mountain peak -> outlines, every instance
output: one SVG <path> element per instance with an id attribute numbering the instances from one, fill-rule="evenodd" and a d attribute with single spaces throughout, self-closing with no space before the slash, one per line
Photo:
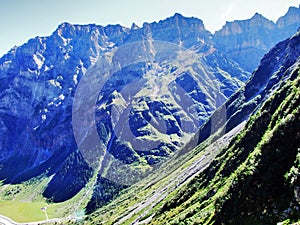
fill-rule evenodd
<path id="1" fill-rule="evenodd" d="M 300 4 L 298 8 L 294 6 L 289 7 L 289 8 L 286 14 L 283 16 L 281 17 L 287 17 L 285 16 L 291 15 L 296 16 L 294 15 L 299 15 L 300 9 Z"/>
<path id="2" fill-rule="evenodd" d="M 261 25 L 274 26 L 275 24 L 274 22 L 268 19 L 261 14 L 259 13 L 255 13 L 251 19 L 250 20 L 250 21 L 261 24 Z"/>
<path id="3" fill-rule="evenodd" d="M 68 22 L 64 22 L 60 24 L 57 28 L 55 32 L 63 33 L 68 32 L 72 30 L 80 30 L 84 28 L 88 30 L 89 30 L 95 27 L 99 27 L 95 24 L 90 24 L 82 25 L 76 24 L 72 24 Z"/>
<path id="4" fill-rule="evenodd" d="M 266 19 L 263 15 L 257 12 L 256 12 L 251 19 Z"/>
<path id="5" fill-rule="evenodd" d="M 298 8 L 294 6 L 289 7 L 288 12 L 293 13 L 297 13 L 300 9 L 300 4 Z"/>
<path id="6" fill-rule="evenodd" d="M 176 12 L 172 17 L 152 23 L 146 23 L 140 28 L 134 22 L 130 29 L 117 24 L 104 26 L 92 24 L 85 25 L 71 24 L 67 22 L 62 23 L 51 36 L 33 39 L 0 59 L 0 145 L 0 158 L 1 162 L 0 179 L 6 182 L 20 182 L 44 174 L 52 177 L 42 196 L 55 201 L 63 201 L 72 197 L 95 178 L 93 193 L 89 204 L 106 203 L 116 195 L 109 192 L 108 197 L 104 199 L 102 193 L 98 191 L 98 186 L 105 192 L 115 187 L 96 176 L 92 178 L 94 173 L 78 150 L 77 143 L 74 138 L 73 126 L 76 122 L 72 118 L 73 108 L 83 113 L 95 107 L 89 107 L 85 100 L 90 97 L 88 92 L 77 91 L 79 87 L 85 87 L 86 91 L 94 90 L 91 85 L 104 85 L 96 97 L 95 125 L 100 139 L 99 153 L 111 153 L 113 157 L 142 171 L 160 160 L 164 160 L 176 150 L 183 146 L 184 142 L 204 123 L 215 109 L 237 90 L 250 73 L 244 72 L 244 68 L 250 71 L 274 41 L 273 34 L 283 33 L 284 29 L 277 32 L 273 23 L 258 13 L 248 20 L 227 23 L 222 31 L 213 35 L 205 29 L 202 20 L 194 17 L 186 17 Z M 265 60 L 253 79 L 246 87 L 241 97 L 228 108 L 234 113 L 238 111 L 235 104 L 242 98 L 250 101 L 246 106 L 247 110 L 259 101 L 262 94 L 256 98 L 256 93 L 261 90 L 270 90 L 260 88 L 262 83 L 268 85 L 275 81 L 276 77 L 269 81 L 273 67 L 279 71 L 276 76 L 284 74 L 280 62 L 286 59 L 288 63 L 296 59 L 298 48 L 294 51 L 290 51 L 283 45 L 269 55 L 271 60 Z M 114 121 L 110 120 L 114 107 L 124 119 L 127 105 L 133 106 L 128 115 L 128 123 L 118 129 L 124 133 L 128 129 L 140 143 L 161 142 L 153 151 L 143 144 L 146 151 L 136 150 L 121 136 L 114 132 Z M 154 117 L 166 128 L 150 124 L 150 119 Z M 85 110 L 79 110 L 73 103 L 76 96 Z M 131 57 L 138 60 L 129 65 L 120 59 Z M 125 45 L 134 42 L 144 43 L 145 48 L 140 50 L 139 46 Z M 154 62 L 142 60 L 148 55 L 155 55 Z M 80 122 L 89 124 L 88 119 L 78 114 Z M 80 134 L 89 134 L 89 126 L 80 130 Z M 113 170 L 114 164 L 109 164 L 105 171 Z M 91 76 L 95 76 L 91 83 L 85 79 Z M 114 72 L 114 68 L 122 68 L 110 76 L 109 72 Z M 17 164 L 21 166 L 11 169 L 10 165 Z M 178 47 L 188 48 L 188 52 Z M 17 129 L 26 126 L 25 130 Z M 238 61 L 242 67 L 232 60 Z M 295 38 L 294 43 L 300 43 Z"/>
<path id="7" fill-rule="evenodd" d="M 190 24 L 197 24 L 204 27 L 203 21 L 201 19 L 194 17 L 189 17 L 183 16 L 183 15 L 179 13 L 175 13 L 174 15 L 164 20 L 161 21 L 174 21 L 172 20 L 184 21 L 188 22 Z"/>
<path id="8" fill-rule="evenodd" d="M 294 32 L 299 27 L 300 19 L 300 6 L 299 4 L 299 8 L 295 7 L 290 7 L 285 15 L 281 17 L 277 20 L 276 24 L 278 27 L 280 29 L 286 26 L 289 26 Z"/>
<path id="9" fill-rule="evenodd" d="M 76 29 L 75 27 L 77 26 L 68 22 L 64 22 L 60 24 L 59 24 L 56 30 L 54 31 L 57 32 L 61 32 L 72 29 Z M 88 26 L 86 25 L 76 25 L 79 26 Z"/>
<path id="10" fill-rule="evenodd" d="M 60 24 L 57 29 L 60 29 L 69 27 L 74 26 L 70 23 L 68 22 L 64 22 Z"/>
<path id="11" fill-rule="evenodd" d="M 175 17 L 176 19 L 176 17 L 180 18 L 184 18 L 184 16 L 183 15 L 179 13 L 175 13 L 173 17 Z"/>
<path id="12" fill-rule="evenodd" d="M 136 24 L 136 23 L 132 23 L 131 28 L 131 30 L 136 30 L 141 28 Z"/>

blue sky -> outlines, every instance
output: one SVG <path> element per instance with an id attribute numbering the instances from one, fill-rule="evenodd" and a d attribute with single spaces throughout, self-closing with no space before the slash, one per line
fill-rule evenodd
<path id="1" fill-rule="evenodd" d="M 225 21 L 231 21 L 237 19 L 246 19 L 252 17 L 255 12 L 259 12 L 269 19 L 275 21 L 287 12 L 289 6 L 299 6 L 299 0 L 199 0 L 154 0 L 150 1 L 140 0 L 0 0 L 0 57 L 16 44 L 18 46 L 26 42 L 31 38 L 38 36 L 46 36 L 51 34 L 61 22 L 67 22 L 81 24 L 95 23 L 100 25 L 115 24 L 119 24 L 130 27 L 133 21 L 141 26 L 143 22 L 152 22 L 172 16 L 176 11 L 186 16 L 194 16 L 203 20 L 206 28 L 212 32 L 221 28 L 225 23 Z"/>

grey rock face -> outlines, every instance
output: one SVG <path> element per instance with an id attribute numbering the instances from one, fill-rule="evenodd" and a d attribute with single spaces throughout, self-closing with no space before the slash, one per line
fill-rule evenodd
<path id="1" fill-rule="evenodd" d="M 40 175 L 53 177 L 43 195 L 56 201 L 63 201 L 73 196 L 90 180 L 95 169 L 89 162 L 90 157 L 108 167 L 107 174 L 114 165 L 109 165 L 110 160 L 103 157 L 108 154 L 134 169 L 143 167 L 147 169 L 171 156 L 173 152 L 181 148 L 218 107 L 224 103 L 250 76 L 243 68 L 250 68 L 240 60 L 233 61 L 240 53 L 236 54 L 236 48 L 249 49 L 257 57 L 257 49 L 266 51 L 269 47 L 273 29 L 277 29 L 273 23 L 258 15 L 238 26 L 234 23 L 226 25 L 215 37 L 205 29 L 202 21 L 196 18 L 186 18 L 179 14 L 156 23 L 146 23 L 140 28 L 133 24 L 131 29 L 116 25 L 101 26 L 93 25 L 75 25 L 63 23 L 48 37 L 36 37 L 20 47 L 14 48 L 0 59 L 0 179 L 6 179 L 6 183 L 17 183 Z M 95 90 L 97 98 L 93 107 L 85 109 L 94 115 L 96 130 L 100 145 L 95 148 L 99 158 L 83 154 L 75 133 L 90 135 L 89 122 L 84 116 L 80 119 L 86 123 L 86 128 L 74 131 L 73 108 L 74 97 L 83 78 L 94 73 L 99 76 L 86 85 L 86 94 L 93 83 L 106 81 L 100 90 Z M 289 20 L 281 19 L 280 30 L 289 25 Z M 251 35 L 240 43 L 240 39 L 249 25 L 247 32 Z M 103 170 L 99 170 L 99 183 L 102 179 Z M 150 59 L 138 62 L 139 57 L 146 57 Z M 131 47 L 129 51 L 121 51 L 128 46 L 141 46 Z M 257 35 L 258 29 L 263 30 L 262 35 Z M 83 97 L 81 104 L 87 104 Z M 185 59 L 188 63 L 182 64 Z"/>
<path id="2" fill-rule="evenodd" d="M 117 25 L 110 25 L 105 27 L 94 25 L 74 25 L 63 22 L 50 37 L 35 37 L 22 46 L 13 49 L 0 59 L 0 115 L 1 134 L 0 157 L 1 164 L 0 177 L 10 183 L 20 182 L 41 175 L 49 176 L 54 175 L 43 195 L 56 201 L 61 201 L 71 197 L 81 189 L 91 177 L 92 169 L 83 156 L 73 135 L 72 110 L 74 96 L 79 83 L 89 70 L 95 69 L 101 60 L 103 71 L 110 70 L 109 65 L 119 63 L 118 58 L 125 59 L 133 57 L 137 52 L 129 51 L 114 55 L 119 46 L 137 42 L 147 45 L 145 53 L 153 56 L 158 55 L 159 48 L 151 43 L 155 40 L 164 41 L 183 48 L 189 47 L 196 57 L 193 63 L 185 67 L 178 67 L 178 59 L 164 60 L 169 55 L 167 51 L 154 61 L 148 63 L 139 63 L 125 66 L 111 76 L 99 94 L 95 112 L 97 124 L 97 132 L 103 146 L 100 151 L 109 153 L 126 164 L 151 165 L 161 161 L 173 154 L 173 152 L 180 148 L 218 106 L 222 104 L 242 83 L 243 79 L 249 75 L 236 64 L 214 49 L 210 33 L 206 31 L 201 20 L 194 18 L 187 18 L 175 13 L 174 16 L 158 23 L 144 24 L 142 28 L 135 26 L 130 29 Z M 115 125 L 111 118 L 111 113 L 125 117 L 121 124 L 129 124 L 129 129 L 134 137 L 129 141 L 121 138 L 114 129 Z M 127 116 L 120 114 L 128 108 L 128 104 L 132 104 Z M 111 55 L 112 61 L 106 60 L 104 55 Z M 133 87 L 136 81 L 139 82 L 136 91 Z M 121 125 L 119 129 L 124 132 L 126 126 Z M 19 166 L 12 167 L 13 163 Z M 69 191 L 65 192 L 67 186 Z"/>
<path id="3" fill-rule="evenodd" d="M 235 21 L 226 23 L 221 30 L 216 32 L 213 39 L 215 40 L 219 49 L 226 53 L 230 57 L 240 64 L 246 71 L 252 72 L 259 64 L 260 59 L 277 43 L 289 37 L 295 33 L 300 25 L 300 8 L 290 7 L 288 11 L 284 16 L 280 17 L 276 23 L 267 19 L 261 15 L 256 13 L 251 19 L 247 20 Z"/>
<path id="4" fill-rule="evenodd" d="M 252 75 L 248 82 L 246 82 L 245 86 L 230 97 L 228 101 L 217 110 L 214 113 L 211 117 L 199 130 L 196 137 L 199 137 L 198 141 L 201 142 L 207 138 L 211 134 L 221 129 L 226 133 L 248 118 L 258 107 L 278 89 L 283 82 L 294 76 L 297 76 L 297 72 L 292 71 L 299 66 L 300 44 L 300 35 L 299 31 L 291 37 L 279 43 L 266 54 L 261 61 L 259 66 L 255 72 Z M 215 124 L 212 122 L 213 118 L 220 118 L 220 124 Z M 223 118 L 218 115 L 223 111 L 226 111 L 227 118 Z"/>

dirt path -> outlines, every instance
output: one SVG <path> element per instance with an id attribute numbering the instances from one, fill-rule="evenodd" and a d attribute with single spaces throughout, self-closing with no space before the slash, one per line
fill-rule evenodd
<path id="1" fill-rule="evenodd" d="M 157 189 L 152 195 L 148 197 L 146 201 L 138 203 L 131 208 L 135 208 L 127 215 L 123 215 L 121 219 L 114 224 L 121 224 L 135 215 L 138 214 L 140 215 L 131 223 L 133 225 L 144 224 L 150 221 L 154 214 L 142 221 L 141 219 L 146 215 L 158 204 L 162 201 L 172 192 L 176 189 L 180 187 L 195 176 L 208 167 L 208 166 L 219 152 L 221 148 L 228 144 L 233 137 L 245 126 L 245 121 L 228 133 L 223 136 L 215 142 L 204 149 L 202 156 L 178 174 L 174 175 L 171 179 L 167 180 L 165 185 L 161 185 L 161 188 Z M 46 224 L 47 222 L 54 223 L 61 223 L 67 219 L 71 220 L 75 218 L 75 211 L 65 218 L 58 219 L 58 218 L 53 219 L 49 219 L 42 221 L 26 223 L 18 223 L 14 221 L 7 217 L 0 215 L 0 224 L 7 225 L 31 225 Z M 92 191 L 92 189 L 88 188 L 88 192 Z M 96 178 L 93 182 L 93 185 L 97 180 Z M 80 206 L 81 202 L 77 205 Z M 141 213 L 144 209 L 145 211 Z"/>
<path id="2" fill-rule="evenodd" d="M 172 192 L 176 189 L 180 187 L 184 184 L 189 180 L 190 180 L 196 175 L 208 167 L 208 166 L 216 156 L 220 152 L 221 148 L 228 144 L 233 137 L 245 126 L 245 121 L 231 131 L 226 134 L 219 139 L 215 142 L 207 147 L 203 151 L 203 155 L 189 166 L 185 169 L 179 174 L 172 176 L 172 178 L 168 180 L 166 186 L 162 185 L 162 187 L 156 190 L 154 194 L 150 196 L 147 200 L 132 207 L 132 208 L 136 208 L 128 214 L 123 216 L 119 221 L 114 224 L 121 224 L 135 215 L 140 214 L 131 224 L 135 225 L 148 223 L 154 215 L 152 215 L 145 220 L 140 220 L 146 215 L 158 204 L 162 201 Z M 141 215 L 140 212 L 144 210 L 145 210 Z"/>

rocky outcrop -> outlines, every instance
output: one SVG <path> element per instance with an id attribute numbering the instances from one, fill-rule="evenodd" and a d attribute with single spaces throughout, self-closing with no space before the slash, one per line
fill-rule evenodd
<path id="1" fill-rule="evenodd" d="M 283 31 L 282 37 L 283 36 L 289 35 L 292 32 L 299 28 L 300 18 L 300 6 L 299 8 L 295 7 L 290 7 L 287 13 L 283 16 L 278 19 L 276 23 L 276 24 L 278 28 L 279 29 Z M 285 31 L 286 30 L 288 31 Z"/>
<path id="2" fill-rule="evenodd" d="M 53 177 L 44 192 L 44 196 L 55 201 L 63 201 L 75 195 L 91 178 L 93 169 L 81 151 L 73 131 L 72 111 L 74 98 L 79 84 L 84 76 L 88 76 L 94 70 L 101 75 L 102 72 L 111 70 L 113 64 L 118 67 L 100 90 L 95 110 L 97 131 L 102 144 L 99 148 L 103 153 L 107 152 L 125 164 L 141 166 L 153 165 L 165 159 L 184 144 L 214 110 L 226 100 L 238 88 L 249 74 L 245 72 L 235 63 L 213 48 L 210 33 L 206 31 L 201 20 L 194 18 L 186 18 L 176 13 L 173 17 L 151 24 L 145 23 L 141 29 L 135 25 L 130 29 L 117 25 L 100 26 L 94 25 L 74 25 L 64 22 L 48 37 L 37 37 L 20 46 L 13 49 L 0 59 L 0 123 L 1 127 L 0 154 L 0 177 L 7 183 L 18 183 L 33 177 L 46 176 Z M 154 57 L 152 61 L 122 65 L 123 61 L 133 59 L 141 53 Z M 132 42 L 146 47 L 141 50 L 134 47 L 122 52 L 122 46 L 129 46 Z M 193 63 L 183 65 L 181 60 L 193 56 Z M 120 132 L 115 131 L 115 121 L 121 121 Z M 122 139 L 122 132 L 133 135 L 130 139 Z M 111 120 L 111 115 L 122 116 L 123 119 Z M 162 44 L 156 44 L 154 40 L 160 40 Z M 180 60 L 180 53 L 186 53 Z M 192 50 L 184 49 L 192 46 Z M 169 46 L 171 50 L 163 49 Z M 102 70 L 97 69 L 100 65 Z"/>
<path id="3" fill-rule="evenodd" d="M 279 43 L 267 53 L 261 61 L 260 65 L 249 80 L 244 87 L 231 96 L 227 102 L 219 108 L 203 126 L 199 130 L 197 137 L 200 143 L 206 139 L 213 133 L 221 129 L 225 132 L 227 132 L 248 118 L 255 109 L 267 98 L 272 95 L 281 82 L 289 78 L 292 73 L 290 72 L 297 63 L 300 51 L 299 44 L 300 36 L 298 31 L 294 36 L 284 41 Z M 219 113 L 225 110 L 227 117 L 220 117 Z M 216 117 L 219 121 L 218 125 L 214 123 Z"/>
<path id="4" fill-rule="evenodd" d="M 44 192 L 44 196 L 55 201 L 62 201 L 72 197 L 90 180 L 94 172 L 99 173 L 97 187 L 104 180 L 124 179 L 119 186 L 106 181 L 108 190 L 111 186 L 123 187 L 123 181 L 131 183 L 143 173 L 172 155 L 188 141 L 214 112 L 221 105 L 249 78 L 249 73 L 242 68 L 249 69 L 249 54 L 247 64 L 243 64 L 243 57 L 238 56 L 248 50 L 253 59 L 269 48 L 273 40 L 273 31 L 278 26 L 258 14 L 249 20 L 229 23 L 214 36 L 205 29 L 202 20 L 195 18 L 186 18 L 179 14 L 173 16 L 155 23 L 146 23 L 140 28 L 134 24 L 131 29 L 116 25 L 100 26 L 92 24 L 88 25 L 74 25 L 64 22 L 49 37 L 36 37 L 19 47 L 15 47 L 0 59 L 0 179 L 8 183 L 18 183 L 34 177 L 46 176 L 52 178 Z M 291 20 L 282 18 L 279 26 L 284 30 Z M 97 142 L 91 144 L 90 139 L 92 135 L 98 136 Z M 74 106 L 74 102 L 84 107 L 81 111 Z M 222 119 L 232 116 L 223 111 Z M 101 198 L 95 190 L 93 200 Z M 209 129 L 199 140 L 211 134 Z M 214 124 L 219 124 L 220 118 L 216 117 Z M 90 101 L 91 96 L 95 97 L 94 102 Z M 106 202 L 113 196 L 106 196 Z M 118 164 L 114 164 L 113 159 L 117 159 Z M 102 195 L 105 190 L 101 188 Z"/>
<path id="5" fill-rule="evenodd" d="M 289 37 L 296 32 L 300 24 L 300 8 L 290 7 L 288 11 L 284 16 L 280 17 L 276 23 L 267 19 L 261 15 L 257 13 L 249 20 L 244 20 L 229 22 L 226 23 L 221 30 L 217 31 L 214 35 L 214 39 L 219 49 L 225 52 L 233 59 L 249 72 L 252 72 L 258 65 L 260 60 L 266 52 L 270 50 L 275 44 Z"/>
<path id="6" fill-rule="evenodd" d="M 218 132 L 213 133 L 208 140 L 202 142 L 194 149 L 181 149 L 176 156 L 160 167 L 157 172 L 143 181 L 141 186 L 127 189 L 126 193 L 123 193 L 110 204 L 98 210 L 86 218 L 86 223 L 97 224 L 104 219 L 108 223 L 131 223 L 134 217 L 134 223 L 161 224 L 167 223 L 174 224 L 288 224 L 299 221 L 300 215 L 299 206 L 300 128 L 299 124 L 300 120 L 300 32 L 290 38 L 278 44 L 267 53 L 261 61 L 260 65 L 248 82 L 209 118 L 226 119 L 217 123 L 210 123 L 202 129 L 211 129 Z M 228 132 L 219 130 L 226 123 L 234 128 Z M 226 111 L 227 118 L 220 117 L 220 111 Z"/>

